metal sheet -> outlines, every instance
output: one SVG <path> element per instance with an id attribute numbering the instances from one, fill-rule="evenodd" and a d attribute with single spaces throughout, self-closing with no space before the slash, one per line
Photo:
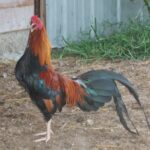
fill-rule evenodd
<path id="1" fill-rule="evenodd" d="M 144 5 L 142 1 L 140 0 L 86 0 L 46 0 L 46 22 L 48 34 L 51 41 L 53 47 L 62 47 L 63 45 L 63 37 L 68 40 L 79 40 L 80 34 L 82 32 L 88 32 L 95 21 L 96 19 L 97 26 L 99 31 L 104 30 L 101 25 L 104 21 L 107 21 L 113 23 L 122 22 L 126 21 L 130 18 L 135 18 L 140 12 L 141 18 L 143 17 L 143 13 L 145 10 L 143 11 Z M 106 35 L 107 34 L 111 33 L 108 31 L 106 31 Z"/>

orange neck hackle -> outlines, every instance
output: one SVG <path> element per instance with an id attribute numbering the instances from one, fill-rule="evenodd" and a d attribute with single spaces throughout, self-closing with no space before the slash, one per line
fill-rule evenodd
<path id="1" fill-rule="evenodd" d="M 29 45 L 32 50 L 33 55 L 38 57 L 39 62 L 41 66 L 46 65 L 50 67 L 51 67 L 51 45 L 48 39 L 48 35 L 47 34 L 44 25 L 41 30 L 35 30 L 34 32 L 30 32 L 29 39 Z"/>

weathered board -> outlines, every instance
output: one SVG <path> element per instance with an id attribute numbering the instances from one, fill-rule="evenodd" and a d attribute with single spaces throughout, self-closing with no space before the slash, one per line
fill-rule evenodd
<path id="1" fill-rule="evenodd" d="M 0 3 L 0 22 L 1 26 L 0 29 L 0 33 L 8 32 L 13 31 L 19 30 L 26 29 L 28 28 L 29 20 L 34 11 L 34 0 L 1 0 Z"/>

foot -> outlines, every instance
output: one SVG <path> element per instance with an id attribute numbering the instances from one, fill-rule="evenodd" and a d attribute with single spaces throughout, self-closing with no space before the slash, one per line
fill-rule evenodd
<path id="1" fill-rule="evenodd" d="M 44 132 L 33 135 L 36 136 L 45 136 L 34 141 L 35 142 L 40 142 L 45 141 L 46 143 L 50 140 L 51 136 L 51 134 L 54 134 L 52 130 L 51 129 L 51 121 L 52 120 L 48 121 L 47 126 L 47 132 Z"/>

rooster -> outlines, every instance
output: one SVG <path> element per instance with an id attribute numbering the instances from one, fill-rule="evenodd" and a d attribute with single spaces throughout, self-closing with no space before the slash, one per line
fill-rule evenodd
<path id="1" fill-rule="evenodd" d="M 23 55 L 19 60 L 16 65 L 15 70 L 15 75 L 21 86 L 25 88 L 29 95 L 31 99 L 39 109 L 43 115 L 46 121 L 47 131 L 42 133 L 35 134 L 42 137 L 34 141 L 37 142 L 43 141 L 47 142 L 50 140 L 52 132 L 51 127 L 51 121 L 53 115 L 58 109 L 60 112 L 65 105 L 72 107 L 73 106 L 78 106 L 81 110 L 89 112 L 90 111 L 97 111 L 101 107 L 105 106 L 105 103 L 109 102 L 113 99 L 116 107 L 116 111 L 119 117 L 121 124 L 130 132 L 134 134 L 138 134 L 138 131 L 131 120 L 116 83 L 116 80 L 126 87 L 142 109 L 144 113 L 148 126 L 150 127 L 148 120 L 142 107 L 137 93 L 129 81 L 125 77 L 120 74 L 111 71 L 105 70 L 93 70 L 82 74 L 74 78 L 70 79 L 56 72 L 53 67 L 51 61 L 51 48 L 45 28 L 41 20 L 36 16 L 32 16 L 30 24 L 31 27 L 28 40 L 27 46 Z M 127 123 L 127 119 L 131 122 L 135 130 L 133 131 L 130 129 Z"/>

